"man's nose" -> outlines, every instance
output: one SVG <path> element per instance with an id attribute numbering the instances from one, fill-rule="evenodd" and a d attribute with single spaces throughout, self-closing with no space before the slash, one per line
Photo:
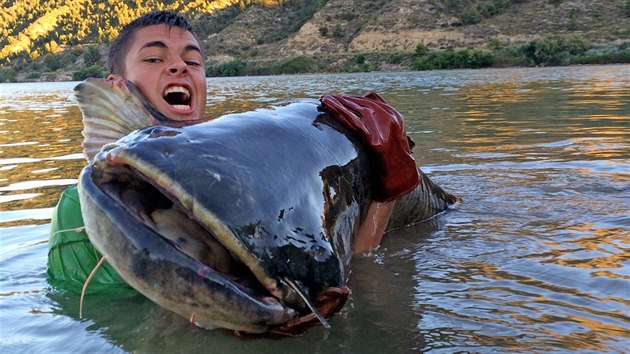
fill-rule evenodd
<path id="1" fill-rule="evenodd" d="M 186 64 L 183 60 L 179 59 L 180 60 L 174 60 L 169 66 L 169 70 L 171 74 L 180 74 L 187 73 L 188 69 Z"/>

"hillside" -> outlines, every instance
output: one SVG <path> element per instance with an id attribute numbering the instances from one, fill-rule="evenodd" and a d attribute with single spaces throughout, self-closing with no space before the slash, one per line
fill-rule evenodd
<path id="1" fill-rule="evenodd" d="M 329 57 L 329 65 L 347 62 L 346 58 L 365 53 L 413 53 L 419 44 L 425 45 L 429 50 L 497 46 L 505 47 L 522 45 L 550 34 L 576 37 L 593 46 L 616 46 L 630 41 L 630 31 L 629 2 L 622 0 L 604 2 L 595 0 L 565 1 L 533 0 L 508 1 L 504 0 L 475 1 L 439 0 L 378 0 L 367 2 L 363 1 L 333 0 L 327 1 L 295 31 L 279 22 L 290 7 L 303 8 L 299 3 L 312 3 L 312 1 L 291 1 L 281 7 L 251 7 L 236 16 L 231 23 L 218 32 L 207 37 L 206 42 L 211 60 L 224 61 L 228 58 L 258 61 L 275 61 L 283 58 L 300 56 L 313 57 Z M 283 29 L 286 38 L 270 42 L 263 37 Z M 396 69 L 396 65 L 387 65 L 389 60 L 381 56 L 378 70 L 384 66 Z"/>
<path id="2" fill-rule="evenodd" d="M 71 80 L 73 72 L 93 66 L 92 74 L 102 74 L 104 56 L 108 43 L 117 33 L 118 27 L 150 9 L 163 8 L 185 12 L 199 33 L 208 54 L 208 75 L 229 75 L 267 73 L 340 71 L 397 70 L 466 66 L 466 61 L 477 60 L 471 67 L 486 66 L 561 64 L 581 63 L 568 59 L 567 55 L 605 56 L 604 62 L 626 61 L 630 41 L 630 0 L 376 0 L 370 1 L 348 0 L 284 0 L 148 1 L 138 6 L 136 1 L 118 0 L 105 4 L 87 0 L 41 0 L 34 5 L 5 0 L 0 11 L 0 19 L 7 27 L 1 28 L 0 49 L 0 64 L 6 78 L 17 80 Z M 446 60 L 434 53 L 447 53 Z"/>
<path id="3" fill-rule="evenodd" d="M 273 24 L 282 15 L 278 8 L 251 7 L 236 17 L 234 21 L 220 32 L 208 38 L 209 44 L 228 43 L 226 49 L 251 54 L 254 49 L 260 54 L 273 57 L 275 53 L 294 55 L 310 55 L 322 53 L 372 52 L 387 51 L 413 51 L 419 42 L 434 48 L 482 46 L 495 39 L 503 43 L 521 43 L 533 40 L 548 33 L 575 34 L 593 43 L 606 43 L 618 40 L 630 40 L 630 19 L 624 12 L 624 0 L 610 1 L 589 0 L 559 1 L 540 0 L 500 1 L 508 4 L 495 15 L 481 18 L 479 23 L 463 25 L 462 18 L 467 9 L 497 3 L 497 1 L 414 0 L 370 1 L 367 7 L 365 1 L 329 0 L 296 32 L 290 34 L 287 39 L 269 44 L 256 45 L 260 34 L 270 30 L 260 23 Z M 327 28 L 327 34 L 322 36 L 321 28 Z M 334 35 L 335 27 L 341 35 Z M 306 3 L 310 1 L 292 1 Z"/>

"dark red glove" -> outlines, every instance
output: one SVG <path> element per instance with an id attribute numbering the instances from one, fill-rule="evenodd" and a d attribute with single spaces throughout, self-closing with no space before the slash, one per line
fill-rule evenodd
<path id="1" fill-rule="evenodd" d="M 324 95 L 320 99 L 325 108 L 330 112 L 332 116 L 346 127 L 360 133 L 364 142 L 368 145 L 375 160 L 377 174 L 377 181 L 381 184 L 375 190 L 374 200 L 382 202 L 393 200 L 413 190 L 420 182 L 415 162 L 412 156 L 405 130 L 403 116 L 377 94 L 372 92 L 364 96 L 346 96 Z"/>

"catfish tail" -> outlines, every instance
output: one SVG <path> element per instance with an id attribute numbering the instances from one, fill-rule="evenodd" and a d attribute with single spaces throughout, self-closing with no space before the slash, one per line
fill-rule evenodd
<path id="1" fill-rule="evenodd" d="M 405 227 L 428 219 L 446 210 L 448 206 L 461 201 L 459 198 L 445 191 L 431 180 L 418 168 L 421 183 L 412 191 L 396 200 L 396 203 L 388 224 L 386 231 L 390 231 L 394 229 Z"/>

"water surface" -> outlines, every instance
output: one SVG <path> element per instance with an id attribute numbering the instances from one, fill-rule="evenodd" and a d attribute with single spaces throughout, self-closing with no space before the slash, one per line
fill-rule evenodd
<path id="1" fill-rule="evenodd" d="M 419 165 L 439 184 L 464 200 L 453 209 L 433 220 L 387 235 L 381 247 L 370 255 L 353 260 L 350 286 L 354 294 L 344 310 L 332 319 L 332 330 L 315 327 L 299 338 L 240 340 L 224 331 L 208 331 L 196 328 L 140 296 L 122 299 L 93 295 L 87 298 L 83 319 L 78 316 L 79 297 L 49 286 L 45 273 L 50 213 L 64 187 L 74 183 L 82 166 L 80 114 L 73 100 L 72 89 L 77 83 L 0 84 L 0 352 L 199 352 L 208 353 L 273 352 L 354 353 L 377 352 L 548 352 L 627 353 L 630 349 L 630 65 L 557 68 L 479 70 L 208 79 L 208 114 L 213 116 L 252 109 L 293 97 L 316 97 L 327 92 L 355 94 L 378 91 L 404 114 L 408 131 L 416 143 L 414 155 Z"/>

